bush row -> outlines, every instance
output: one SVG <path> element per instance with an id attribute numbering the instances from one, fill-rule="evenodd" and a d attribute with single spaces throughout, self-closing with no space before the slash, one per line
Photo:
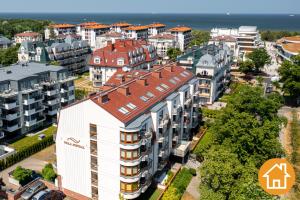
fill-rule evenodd
<path id="1" fill-rule="evenodd" d="M 19 151 L 14 154 L 9 156 L 2 160 L 0 160 L 0 171 L 1 171 L 9 167 L 26 158 L 34 154 L 51 145 L 54 143 L 53 136 L 48 136 L 50 137 L 47 137 L 37 143 L 30 146 Z"/>

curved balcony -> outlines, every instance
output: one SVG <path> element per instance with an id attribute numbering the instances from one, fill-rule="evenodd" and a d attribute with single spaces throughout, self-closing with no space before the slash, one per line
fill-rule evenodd
<path id="1" fill-rule="evenodd" d="M 132 192 L 122 192 L 121 190 L 122 197 L 125 199 L 134 199 L 140 196 L 141 194 L 142 188 L 140 188 L 136 191 Z"/>
<path id="2" fill-rule="evenodd" d="M 142 140 L 140 140 L 136 143 L 131 143 L 133 144 L 129 143 L 120 143 L 120 148 L 130 150 L 136 149 L 140 148 L 142 144 Z"/>
<path id="3" fill-rule="evenodd" d="M 139 172 L 139 173 L 133 176 L 129 176 L 123 175 L 121 173 L 120 177 L 120 181 L 127 183 L 131 183 L 138 182 L 140 180 L 142 173 L 142 171 Z"/>
<path id="4" fill-rule="evenodd" d="M 140 163 L 142 159 L 141 155 L 140 157 L 139 157 L 136 159 L 132 160 L 128 160 L 122 159 L 120 160 L 120 164 L 124 166 L 135 166 L 139 164 L 140 164 Z"/>

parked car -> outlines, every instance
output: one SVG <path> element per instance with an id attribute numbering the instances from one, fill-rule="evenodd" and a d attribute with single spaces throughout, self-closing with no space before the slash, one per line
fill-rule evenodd
<path id="1" fill-rule="evenodd" d="M 45 190 L 43 190 L 39 192 L 33 196 L 32 200 L 45 200 L 47 196 L 51 190 L 47 189 Z"/>
<path id="2" fill-rule="evenodd" d="M 21 196 L 21 197 L 23 200 L 27 200 L 31 199 L 33 195 L 34 195 L 38 192 L 46 188 L 45 184 L 40 181 L 38 181 L 36 182 L 28 188 L 26 190 Z"/>

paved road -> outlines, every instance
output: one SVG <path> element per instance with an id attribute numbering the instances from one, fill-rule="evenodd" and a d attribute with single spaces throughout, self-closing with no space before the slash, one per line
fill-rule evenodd
<path id="1" fill-rule="evenodd" d="M 270 65 L 266 65 L 263 70 L 266 73 L 270 76 L 278 76 L 278 69 L 280 65 L 277 62 L 276 58 L 277 52 L 275 48 L 273 47 L 273 43 L 269 42 L 266 42 L 266 49 L 269 54 L 271 57 L 271 63 Z"/>

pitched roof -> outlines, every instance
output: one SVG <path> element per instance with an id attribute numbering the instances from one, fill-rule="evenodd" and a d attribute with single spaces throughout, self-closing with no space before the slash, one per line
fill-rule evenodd
<path id="1" fill-rule="evenodd" d="M 107 29 L 111 27 L 109 25 L 101 24 L 93 24 L 95 25 L 90 25 L 83 27 L 86 29 Z"/>
<path id="2" fill-rule="evenodd" d="M 147 25 L 149 28 L 161 28 L 166 27 L 166 25 L 161 23 L 155 23 Z"/>
<path id="3" fill-rule="evenodd" d="M 282 48 L 285 50 L 290 52 L 296 54 L 300 53 L 300 43 L 285 43 L 287 44 L 282 44 Z"/>
<path id="4" fill-rule="evenodd" d="M 171 34 L 161 33 L 162 34 L 158 34 L 154 36 L 149 37 L 149 39 L 175 39 L 175 36 Z"/>
<path id="5" fill-rule="evenodd" d="M 111 26 L 120 27 L 127 27 L 132 25 L 126 22 L 116 22 L 118 23 L 111 24 Z"/>
<path id="6" fill-rule="evenodd" d="M 85 23 L 80 23 L 79 26 L 82 27 L 94 25 L 97 25 L 99 23 L 95 22 L 83 22 Z"/>
<path id="7" fill-rule="evenodd" d="M 155 49 L 152 45 L 148 44 L 144 41 L 132 40 L 133 39 L 128 39 L 126 40 L 116 40 L 114 44 L 113 45 L 110 41 L 107 45 L 107 46 L 100 49 L 95 50 L 90 61 L 90 64 L 94 66 L 123 68 L 122 67 L 124 66 L 120 66 L 117 64 L 118 60 L 118 59 L 122 58 L 124 61 L 124 65 L 128 67 L 134 67 L 142 64 L 146 62 L 149 62 L 156 59 L 158 57 L 150 57 L 151 53 L 155 54 Z M 132 59 L 132 54 L 137 54 L 134 59 L 136 59 L 134 63 L 129 62 Z M 98 58 L 96 57 L 100 58 L 100 63 L 95 63 L 95 58 Z M 143 59 L 140 60 L 136 57 L 141 57 L 142 55 Z"/>
<path id="8" fill-rule="evenodd" d="M 294 43 L 300 43 L 300 35 L 296 35 L 298 36 L 284 37 L 283 39 L 284 41 Z"/>
<path id="9" fill-rule="evenodd" d="M 12 41 L 5 37 L 0 35 L 0 45 L 8 45 L 12 44 Z"/>
<path id="10" fill-rule="evenodd" d="M 177 26 L 179 27 L 175 27 L 168 30 L 168 31 L 173 32 L 185 32 L 193 30 L 189 27 L 183 26 Z"/>
<path id="11" fill-rule="evenodd" d="M 165 66 L 159 66 L 148 72 L 140 75 L 127 82 L 104 92 L 91 97 L 91 100 L 118 119 L 124 123 L 128 123 L 137 117 L 142 115 L 157 104 L 194 78 L 194 75 L 189 71 L 179 66 L 173 66 L 167 65 Z M 169 81 L 175 77 L 179 79 L 171 82 Z M 161 90 L 157 89 L 159 86 Z M 161 86 L 164 85 L 165 87 Z"/>
<path id="12" fill-rule="evenodd" d="M 40 33 L 28 31 L 28 32 L 19 33 L 14 36 L 16 37 L 37 37 L 42 35 Z"/>
<path id="13" fill-rule="evenodd" d="M 148 26 L 130 26 L 124 29 L 125 30 L 131 30 L 135 31 L 144 30 L 148 29 Z"/>

